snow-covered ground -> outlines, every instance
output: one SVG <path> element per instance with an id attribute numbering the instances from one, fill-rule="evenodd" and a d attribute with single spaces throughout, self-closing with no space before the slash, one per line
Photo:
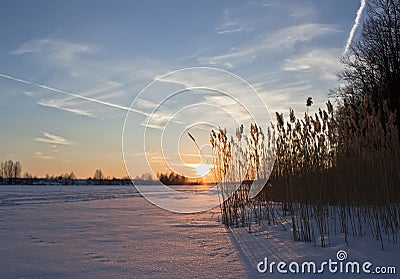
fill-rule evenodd
<path id="1" fill-rule="evenodd" d="M 245 278 L 247 272 L 225 229 L 217 222 L 217 218 L 210 212 L 199 214 L 175 214 L 158 208 L 148 202 L 137 193 L 133 187 L 96 186 L 0 186 L 0 239 L 0 278 L 7 278 L 229 278 Z"/>
<path id="2" fill-rule="evenodd" d="M 292 230 L 286 230 L 280 225 L 274 226 L 263 226 L 255 229 L 249 234 L 247 229 L 243 228 L 235 229 L 230 229 L 231 233 L 229 235 L 234 246 L 237 250 L 240 258 L 247 268 L 250 278 L 375 278 L 400 278 L 400 247 L 399 243 L 388 243 L 385 240 L 385 250 L 381 250 L 380 241 L 372 239 L 370 235 L 356 238 L 350 238 L 348 247 L 344 242 L 344 238 L 341 234 L 331 236 L 330 244 L 325 247 L 312 243 L 297 242 L 293 241 Z M 299 264 L 300 271 L 304 262 L 314 262 L 316 265 L 316 274 L 304 273 L 292 273 L 288 267 L 293 261 Z M 261 261 L 265 260 L 265 256 L 268 260 L 268 264 L 274 263 L 272 275 L 269 268 L 265 273 L 258 273 L 256 265 Z M 360 270 L 360 274 L 350 273 L 346 274 L 346 263 L 355 262 L 359 263 Z M 381 268 L 396 267 L 396 274 L 373 274 L 376 267 Z M 329 266 L 325 265 L 322 272 L 318 272 L 321 268 L 321 263 L 325 262 L 329 263 L 329 260 L 338 264 L 332 265 L 332 269 L 337 268 L 337 272 L 333 273 L 329 272 Z M 287 270 L 287 274 L 279 273 L 277 269 L 277 264 L 282 261 L 287 265 L 282 269 Z M 367 274 L 362 271 L 362 263 L 369 262 L 373 265 L 368 268 L 371 273 Z M 340 251 L 344 251 L 347 255 L 347 259 L 343 261 L 338 261 L 337 254 Z M 343 262 L 343 273 L 340 272 L 340 262 Z M 264 269 L 265 265 L 261 265 L 259 269 Z"/>
<path id="3" fill-rule="evenodd" d="M 332 237 L 330 247 L 322 248 L 313 244 L 296 242 L 292 240 L 290 229 L 285 230 L 281 225 L 253 227 L 251 234 L 246 228 L 225 229 L 219 221 L 218 210 L 195 214 L 176 214 L 157 208 L 139 195 L 133 187 L 125 186 L 0 186 L 0 278 L 7 278 L 344 278 L 374 278 L 372 274 L 349 275 L 339 274 L 330 274 L 327 269 L 322 274 L 281 274 L 275 269 L 272 274 L 268 271 L 262 274 L 257 271 L 257 264 L 267 256 L 269 262 L 295 262 L 314 261 L 318 264 L 329 259 L 337 261 L 336 254 L 340 249 L 346 251 L 348 256 L 346 261 L 371 262 L 374 266 L 396 266 L 397 275 L 377 275 L 376 278 L 400 278 L 400 244 L 385 243 L 385 250 L 380 250 L 380 243 L 367 236 L 362 238 L 350 238 L 349 246 L 344 245 L 342 235 Z"/>

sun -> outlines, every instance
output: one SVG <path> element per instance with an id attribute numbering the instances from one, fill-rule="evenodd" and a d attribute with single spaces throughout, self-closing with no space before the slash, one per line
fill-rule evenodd
<path id="1" fill-rule="evenodd" d="M 208 175 L 214 166 L 214 164 L 198 163 L 200 164 L 185 164 L 189 167 L 195 170 L 197 175 L 200 177 L 204 177 Z"/>

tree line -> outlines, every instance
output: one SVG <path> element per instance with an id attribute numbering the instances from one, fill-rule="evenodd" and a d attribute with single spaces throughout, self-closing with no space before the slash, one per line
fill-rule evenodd
<path id="1" fill-rule="evenodd" d="M 29 185 L 36 184 L 54 184 L 71 185 L 75 184 L 92 185 L 111 185 L 130 184 L 131 182 L 129 177 L 120 178 L 110 177 L 105 176 L 101 169 L 96 169 L 93 176 L 86 179 L 78 179 L 73 171 L 69 173 L 62 174 L 58 175 L 51 175 L 47 174 L 43 177 L 34 176 L 26 172 L 22 175 L 22 165 L 19 161 L 7 160 L 0 163 L 0 184 L 12 184 L 10 185 L 21 184 Z"/>

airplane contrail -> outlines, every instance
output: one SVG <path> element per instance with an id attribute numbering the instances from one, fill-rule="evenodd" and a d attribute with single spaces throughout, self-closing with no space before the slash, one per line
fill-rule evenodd
<path id="1" fill-rule="evenodd" d="M 17 82 L 25 84 L 43 89 L 62 94 L 92 102 L 119 109 L 121 109 L 127 111 L 134 112 L 142 114 L 146 116 L 150 116 L 148 114 L 142 111 L 134 109 L 129 107 L 123 106 L 100 100 L 89 97 L 83 96 L 78 94 L 72 93 L 54 88 L 44 85 L 32 82 L 22 79 L 3 74 L 0 73 L 0 77 Z"/>
<path id="2" fill-rule="evenodd" d="M 347 53 L 350 47 L 354 37 L 356 31 L 360 23 L 363 11 L 366 5 L 366 0 L 361 0 L 360 6 L 357 12 L 357 14 L 355 19 L 354 24 L 350 32 L 345 48 L 343 54 L 344 55 Z"/>

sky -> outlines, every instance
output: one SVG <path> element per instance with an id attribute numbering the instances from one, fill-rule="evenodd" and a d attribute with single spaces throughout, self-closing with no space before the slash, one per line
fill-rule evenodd
<path id="1" fill-rule="evenodd" d="M 91 1 L 1 0 L 0 21 L 0 160 L 20 160 L 24 171 L 40 176 L 73 172 L 79 177 L 85 178 L 93 175 L 97 168 L 110 177 L 138 176 L 147 172 L 154 173 L 167 170 L 161 162 L 167 162 L 170 167 L 184 166 L 183 175 L 203 174 L 211 153 L 208 141 L 210 127 L 234 127 L 242 123 L 250 123 L 242 115 L 243 111 L 261 115 L 259 106 L 261 97 L 272 116 L 275 111 L 287 112 L 291 106 L 300 116 L 305 110 L 305 99 L 312 95 L 314 102 L 313 109 L 324 106 L 329 90 L 339 85 L 335 74 L 342 68 L 339 60 L 357 34 L 357 22 L 361 21 L 363 2 L 356 0 L 322 0 L 207 1 Z M 198 146 L 185 134 L 190 131 Z M 185 90 L 189 88 L 203 86 L 208 89 Z"/>

